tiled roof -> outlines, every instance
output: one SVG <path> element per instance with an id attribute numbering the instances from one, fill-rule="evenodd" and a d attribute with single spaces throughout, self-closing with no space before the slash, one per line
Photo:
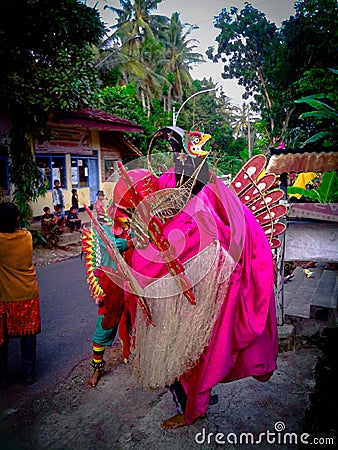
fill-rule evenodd
<path id="1" fill-rule="evenodd" d="M 270 148 L 271 157 L 266 170 L 271 173 L 280 174 L 285 173 L 320 172 L 326 172 L 338 170 L 338 148 L 332 147 L 325 149 L 325 147 L 320 149 L 305 147 L 303 148 Z"/>
<path id="2" fill-rule="evenodd" d="M 53 117 L 53 122 L 72 125 L 78 125 L 86 127 L 89 129 L 95 129 L 101 131 L 110 131 L 133 132 L 142 132 L 142 127 L 134 122 L 114 116 L 106 112 L 96 109 L 87 108 L 79 111 L 64 112 L 57 117 Z"/>

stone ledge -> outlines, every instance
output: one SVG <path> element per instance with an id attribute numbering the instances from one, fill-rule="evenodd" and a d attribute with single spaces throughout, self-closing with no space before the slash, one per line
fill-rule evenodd
<path id="1" fill-rule="evenodd" d="M 278 348 L 279 352 L 293 351 L 295 348 L 295 327 L 292 325 L 285 324 L 281 326 L 278 326 Z"/>

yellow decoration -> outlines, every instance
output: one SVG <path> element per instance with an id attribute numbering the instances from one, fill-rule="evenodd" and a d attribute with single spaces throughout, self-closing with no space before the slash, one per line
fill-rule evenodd
<path id="1" fill-rule="evenodd" d="M 317 174 L 312 172 L 308 172 L 304 173 L 300 173 L 297 178 L 294 184 L 293 183 L 293 187 L 296 187 L 306 189 L 306 185 L 317 176 Z M 294 196 L 299 199 L 302 196 L 299 194 L 293 194 L 289 197 Z"/>

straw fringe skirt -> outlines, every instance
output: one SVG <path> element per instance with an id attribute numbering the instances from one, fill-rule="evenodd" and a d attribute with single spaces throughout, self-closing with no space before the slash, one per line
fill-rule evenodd
<path id="1" fill-rule="evenodd" d="M 185 264 L 185 273 L 193 286 L 196 301 L 196 305 L 190 304 L 179 289 L 172 276 L 168 275 L 146 287 L 145 296 L 152 315 L 155 327 L 146 323 L 142 314 L 137 314 L 135 326 L 135 346 L 132 353 L 131 360 L 136 380 L 142 387 L 156 388 L 171 384 L 185 372 L 194 366 L 209 343 L 215 323 L 224 299 L 230 276 L 234 268 L 235 263 L 228 253 L 216 241 Z"/>

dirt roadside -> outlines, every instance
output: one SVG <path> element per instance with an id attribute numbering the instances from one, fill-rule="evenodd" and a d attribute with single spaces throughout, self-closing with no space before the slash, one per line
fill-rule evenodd
<path id="1" fill-rule="evenodd" d="M 0 413 L 0 450 L 36 450 L 53 449 L 78 450 L 82 449 L 145 450 L 218 449 L 222 447 L 229 449 L 269 449 L 274 447 L 264 439 L 259 445 L 239 445 L 240 433 L 248 433 L 256 440 L 261 433 L 275 433 L 277 425 L 294 434 L 299 439 L 303 431 L 303 418 L 310 404 L 309 398 L 315 387 L 314 373 L 319 354 L 318 349 L 312 346 L 299 348 L 295 351 L 279 355 L 278 369 L 268 383 L 259 383 L 251 378 L 215 387 L 212 394 L 218 397 L 209 408 L 207 417 L 190 426 L 176 430 L 165 431 L 159 426 L 160 421 L 174 414 L 175 410 L 171 395 L 164 389 L 151 391 L 139 388 L 133 379 L 130 366 L 122 363 L 118 343 L 107 354 L 107 370 L 96 389 L 86 387 L 85 382 L 88 375 L 88 361 L 79 361 L 61 383 L 41 391 L 31 387 L 29 392 L 22 390 L 21 397 L 14 399 L 13 406 Z M 297 445 L 288 444 L 276 447 L 286 449 L 296 449 Z M 223 434 L 222 446 L 214 440 L 219 433 Z"/>
<path id="2" fill-rule="evenodd" d="M 63 248 L 49 249 L 42 247 L 37 247 L 33 249 L 33 262 L 36 268 L 38 267 L 50 264 L 81 255 L 81 244 L 74 244 Z"/>
<path id="3" fill-rule="evenodd" d="M 335 345 L 330 345 L 332 362 L 327 362 L 325 346 L 321 337 L 311 335 L 305 337 L 299 336 L 295 351 L 280 353 L 278 360 L 278 368 L 269 382 L 260 383 L 250 378 L 227 384 L 220 384 L 213 389 L 214 400 L 205 419 L 198 421 L 190 427 L 165 432 L 159 425 L 160 421 L 176 413 L 171 396 L 165 388 L 152 391 L 139 388 L 133 379 L 130 365 L 123 363 L 118 342 L 106 353 L 106 372 L 95 389 L 85 387 L 89 371 L 88 360 L 78 361 L 62 381 L 48 388 L 41 389 L 35 385 L 19 389 L 10 407 L 0 411 L 0 450 L 59 450 L 111 450 L 146 450 L 217 449 L 269 449 L 275 446 L 266 440 L 268 431 L 276 435 L 277 425 L 287 433 L 294 433 L 294 439 L 298 439 L 298 444 L 289 443 L 275 447 L 289 450 L 299 448 L 300 435 L 306 431 L 313 437 L 328 437 L 336 433 L 331 416 L 335 406 L 332 400 L 336 366 Z M 80 246 L 69 246 L 68 248 L 55 250 L 35 249 L 33 257 L 36 267 L 79 256 L 81 252 Z M 260 444 L 239 443 L 240 433 L 248 433 L 256 439 L 261 433 L 265 434 Z"/>

